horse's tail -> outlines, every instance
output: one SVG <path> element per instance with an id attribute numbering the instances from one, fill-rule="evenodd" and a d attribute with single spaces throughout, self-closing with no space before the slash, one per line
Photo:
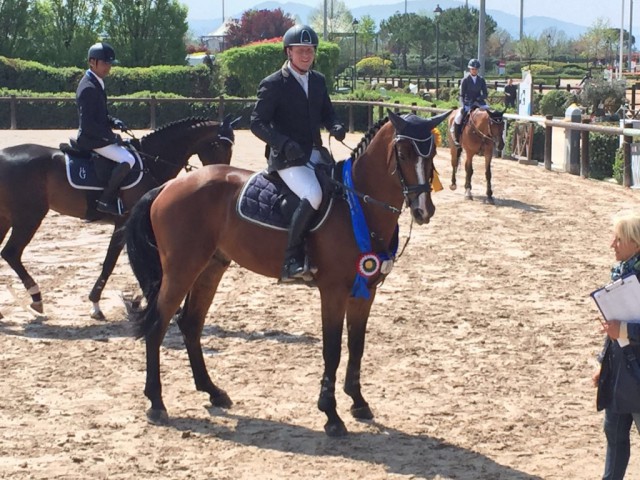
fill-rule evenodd
<path id="1" fill-rule="evenodd" d="M 125 226 L 125 238 L 130 265 L 139 283 L 146 301 L 146 306 L 142 309 L 137 308 L 129 309 L 129 319 L 136 324 L 136 336 L 139 338 L 146 335 L 153 330 L 157 320 L 156 307 L 156 301 L 162 278 L 162 269 L 155 236 L 151 222 L 150 213 L 151 205 L 164 187 L 160 186 L 146 193 L 135 205 L 131 211 Z"/>

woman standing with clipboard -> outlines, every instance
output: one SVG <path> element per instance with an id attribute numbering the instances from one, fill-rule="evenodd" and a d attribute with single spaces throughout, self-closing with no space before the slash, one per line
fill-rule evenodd
<path id="1" fill-rule="evenodd" d="M 609 320 L 603 323 L 603 333 L 607 334 L 602 352 L 598 357 L 602 367 L 593 377 L 594 385 L 598 387 L 597 400 L 597 411 L 605 409 L 604 422 L 604 430 L 607 441 L 607 448 L 603 480 L 618 480 L 624 478 L 630 455 L 630 434 L 632 423 L 640 431 L 640 323 L 623 322 L 616 320 Z M 616 217 L 613 226 L 614 237 L 611 246 L 619 263 L 614 266 L 611 273 L 611 279 L 615 281 L 626 275 L 634 274 L 640 278 L 640 212 Z"/>

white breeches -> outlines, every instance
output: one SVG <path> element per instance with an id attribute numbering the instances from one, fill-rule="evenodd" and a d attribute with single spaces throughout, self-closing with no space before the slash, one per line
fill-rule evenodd
<path id="1" fill-rule="evenodd" d="M 465 107 L 459 109 L 454 119 L 454 122 L 458 125 L 460 125 L 463 117 L 463 112 L 468 112 L 470 108 L 469 106 L 465 106 Z M 481 105 L 477 106 L 478 109 L 487 110 L 491 109 L 489 108 L 491 107 L 487 104 L 488 105 Z"/>
<path id="2" fill-rule="evenodd" d="M 135 164 L 135 159 L 131 153 L 125 148 L 119 145 L 115 144 L 111 144 L 104 147 L 94 149 L 94 151 L 103 156 L 109 159 L 118 163 L 128 163 L 132 168 Z"/>
<path id="3" fill-rule="evenodd" d="M 322 199 L 322 191 L 314 170 L 313 166 L 320 162 L 320 151 L 313 149 L 310 159 L 310 164 L 290 167 L 284 169 L 278 170 L 278 173 L 287 186 L 301 199 L 307 199 L 313 208 L 317 211 L 320 206 Z"/>

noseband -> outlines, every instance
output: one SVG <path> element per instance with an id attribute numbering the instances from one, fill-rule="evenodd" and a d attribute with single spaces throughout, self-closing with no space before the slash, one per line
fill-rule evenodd
<path id="1" fill-rule="evenodd" d="M 397 142 L 409 140 L 414 148 L 418 157 L 423 160 L 429 157 L 433 151 L 434 146 L 433 135 L 425 139 L 418 139 L 398 134 L 394 137 L 394 152 L 396 159 L 396 167 L 393 173 L 397 172 L 402 188 L 402 192 L 406 205 L 410 206 L 410 196 L 414 195 L 418 196 L 423 193 L 427 193 L 431 191 L 431 184 L 428 182 L 423 184 L 407 185 L 404 175 L 400 167 L 400 163 L 402 156 L 398 150 Z"/>

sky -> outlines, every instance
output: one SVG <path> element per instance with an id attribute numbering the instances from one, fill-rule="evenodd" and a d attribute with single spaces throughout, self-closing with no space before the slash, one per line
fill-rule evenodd
<path id="1" fill-rule="evenodd" d="M 608 19 L 612 27 L 619 27 L 622 20 L 622 9 L 624 4 L 624 28 L 628 29 L 629 25 L 630 6 L 633 2 L 633 32 L 637 32 L 640 25 L 640 1 L 626 0 L 524 0 L 524 17 L 537 16 L 546 16 L 585 26 L 591 26 L 598 17 Z M 242 11 L 252 8 L 266 0 L 179 0 L 189 8 L 188 19 L 201 19 L 222 18 L 223 3 L 225 17 L 239 17 Z M 520 0 L 485 0 L 485 8 L 499 10 L 516 16 L 520 15 Z M 370 5 L 391 4 L 400 4 L 399 11 L 404 11 L 404 0 L 342 0 L 351 8 Z M 289 1 L 319 8 L 323 5 L 323 0 L 273 0 L 278 3 L 285 4 Z M 442 0 L 440 4 L 453 3 L 465 4 L 465 0 Z M 469 5 L 476 8 L 480 8 L 480 0 L 467 0 Z M 438 0 L 421 0 L 420 3 L 425 5 L 425 10 L 431 3 L 436 4 Z"/>

